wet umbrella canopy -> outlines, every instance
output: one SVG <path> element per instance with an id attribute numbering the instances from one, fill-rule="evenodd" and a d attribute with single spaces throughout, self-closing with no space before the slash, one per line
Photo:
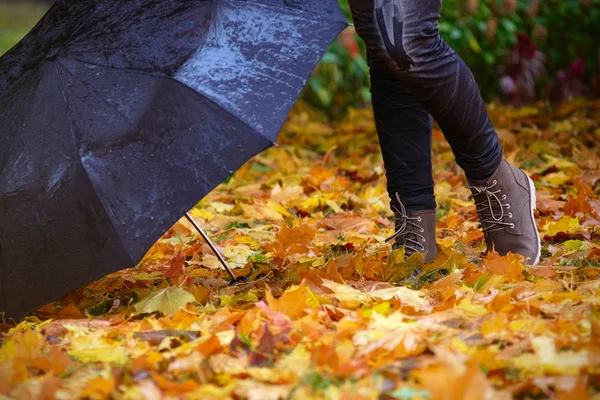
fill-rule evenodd
<path id="1" fill-rule="evenodd" d="M 272 145 L 286 115 L 329 42 L 347 25 L 335 0 L 66 0 L 57 2 L 30 34 L 0 60 L 0 311 L 15 319 L 108 273 L 135 265 L 152 244 L 194 204 L 254 155 Z"/>

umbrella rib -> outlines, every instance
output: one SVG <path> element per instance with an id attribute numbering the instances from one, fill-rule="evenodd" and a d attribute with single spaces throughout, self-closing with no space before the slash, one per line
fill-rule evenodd
<path id="1" fill-rule="evenodd" d="M 17 106 L 27 102 L 27 99 L 30 99 L 32 95 L 36 90 L 35 80 L 31 79 L 26 85 L 30 87 L 27 96 L 22 96 L 21 104 L 16 104 Z M 9 167 L 11 158 L 9 157 L 6 164 L 1 171 L 0 175 L 4 175 L 5 171 Z M 19 136 L 22 136 L 26 126 L 25 124 L 22 124 L 19 131 Z M 20 114 L 15 112 L 9 118 L 13 121 Z"/>
<path id="2" fill-rule="evenodd" d="M 104 211 L 107 216 L 110 223 L 113 228 L 114 232 L 118 235 L 123 252 L 125 253 L 131 262 L 131 266 L 136 266 L 137 262 L 133 260 L 130 253 L 126 250 L 121 234 L 115 225 L 113 220 L 108 212 L 107 207 L 98 194 L 95 189 L 90 176 L 85 166 L 79 157 L 78 158 L 79 162 L 90 185 L 94 188 L 93 192 L 96 197 L 102 206 Z M 74 125 L 71 119 L 70 113 L 70 109 L 58 67 L 55 64 L 55 71 L 57 75 L 59 89 L 67 110 L 66 117 L 69 123 L 72 138 L 75 144 L 79 145 L 79 142 L 76 136 Z"/>
<path id="3" fill-rule="evenodd" d="M 208 101 L 220 108 L 235 119 L 242 123 L 262 138 L 269 142 L 272 146 L 276 143 L 263 133 L 250 125 L 245 121 L 241 119 L 224 106 L 218 102 L 204 94 L 197 91 L 193 88 L 178 80 L 170 76 L 166 76 L 158 74 L 142 71 L 123 68 L 117 68 L 112 66 L 93 63 L 75 58 L 69 57 L 69 59 L 83 64 L 103 68 L 137 74 L 144 75 L 156 78 L 167 79 L 171 79 L 204 98 Z"/>

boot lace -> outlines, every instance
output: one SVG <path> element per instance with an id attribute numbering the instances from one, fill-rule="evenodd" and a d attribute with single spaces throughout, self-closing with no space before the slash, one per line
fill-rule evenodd
<path id="1" fill-rule="evenodd" d="M 427 241 L 423 234 L 426 230 L 415 222 L 422 222 L 422 217 L 409 217 L 404 206 L 400 200 L 399 196 L 397 193 L 396 196 L 400 209 L 394 205 L 391 206 L 395 214 L 395 224 L 396 228 L 393 235 L 386 239 L 386 243 L 393 240 L 397 242 L 392 246 L 395 249 L 404 244 L 406 254 L 410 255 L 416 252 L 422 252 L 426 249 L 423 244 Z"/>
<path id="2" fill-rule="evenodd" d="M 490 232 L 503 230 L 506 226 L 514 228 L 514 223 L 504 221 L 504 217 L 512 218 L 512 213 L 504 211 L 510 209 L 510 204 L 506 201 L 507 197 L 500 188 L 496 188 L 497 184 L 497 180 L 493 180 L 492 184 L 488 186 L 469 186 L 474 192 L 475 203 L 480 219 L 483 232 Z"/>

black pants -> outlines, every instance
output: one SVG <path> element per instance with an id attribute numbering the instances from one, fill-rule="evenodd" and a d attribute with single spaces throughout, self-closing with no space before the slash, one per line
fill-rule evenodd
<path id="1" fill-rule="evenodd" d="M 497 135 L 490 121 L 478 87 L 470 70 L 462 60 L 441 38 L 438 29 L 442 0 L 349 0 L 357 32 L 366 43 L 368 63 L 371 69 L 371 77 L 373 108 L 384 160 L 390 197 L 397 191 L 408 210 L 435 208 L 431 159 L 431 145 L 432 115 L 440 126 L 454 153 L 458 164 L 463 168 L 468 178 L 476 180 L 487 179 L 497 169 L 502 159 L 502 152 Z"/>

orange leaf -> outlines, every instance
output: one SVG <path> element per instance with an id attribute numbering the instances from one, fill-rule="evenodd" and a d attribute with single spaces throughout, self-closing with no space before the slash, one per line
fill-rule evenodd
<path id="1" fill-rule="evenodd" d="M 217 336 L 213 334 L 209 339 L 203 342 L 196 346 L 196 350 L 197 350 L 204 355 L 207 356 L 221 352 L 223 348 Z"/>
<path id="2" fill-rule="evenodd" d="M 283 294 L 278 300 L 274 298 L 269 287 L 267 287 L 265 295 L 268 304 L 271 309 L 286 315 L 293 320 L 301 318 L 304 314 L 304 310 L 306 306 L 306 294 L 304 286 L 300 285 L 287 290 Z"/>
<path id="3" fill-rule="evenodd" d="M 589 201 L 589 198 L 585 192 L 581 191 L 576 198 L 572 198 L 568 201 L 564 207 L 564 211 L 566 215 L 574 216 L 580 212 L 592 216 L 597 216 L 596 210 L 592 206 Z"/>
<path id="4" fill-rule="evenodd" d="M 503 292 L 498 293 L 494 298 L 488 305 L 488 309 L 492 311 L 503 312 L 503 313 L 510 312 L 514 308 L 511 303 L 512 294 L 512 290 L 508 290 Z"/>
<path id="5" fill-rule="evenodd" d="M 70 303 L 62 308 L 57 312 L 51 312 L 47 315 L 55 318 L 62 319 L 79 319 L 84 317 L 80 310 L 76 307 L 74 303 Z"/>
<path id="6" fill-rule="evenodd" d="M 591 400 L 592 398 L 587 390 L 587 386 L 583 377 L 579 376 L 574 386 L 570 390 L 564 391 L 559 391 L 557 400 Z"/>
<path id="7" fill-rule="evenodd" d="M 486 398 L 491 398 L 487 392 L 492 390 L 490 383 L 477 365 L 471 363 L 465 373 L 460 376 L 457 376 L 454 368 L 449 365 L 435 367 L 431 367 L 424 371 L 418 373 L 419 378 L 422 380 L 424 388 L 430 391 L 431 395 L 431 400 L 480 400 Z"/>
<path id="8" fill-rule="evenodd" d="M 190 392 L 198 387 L 198 383 L 191 380 L 186 380 L 182 382 L 172 382 L 162 376 L 157 374 L 153 374 L 153 378 L 159 387 L 163 390 L 168 392 L 180 394 L 184 394 Z"/>
<path id="9" fill-rule="evenodd" d="M 116 380 L 112 376 L 106 379 L 101 377 L 92 379 L 88 381 L 85 388 L 82 393 L 82 397 L 91 399 L 96 400 L 108 399 L 116 385 Z"/>
<path id="10" fill-rule="evenodd" d="M 343 278 L 340 274 L 337 268 L 335 259 L 330 259 L 326 265 L 327 269 L 324 271 L 320 269 L 310 268 L 306 271 L 302 271 L 300 275 L 302 279 L 305 279 L 318 285 L 322 279 L 330 280 L 342 284 L 346 284 Z"/>
<path id="11" fill-rule="evenodd" d="M 23 358 L 14 358 L 13 364 L 12 379 L 13 383 L 17 383 L 25 381 L 29 377 L 28 366 L 28 361 Z"/>
<path id="12" fill-rule="evenodd" d="M 9 394 L 12 390 L 13 389 L 12 386 L 8 380 L 1 375 L 0 376 L 0 394 L 4 394 L 5 395 Z"/>
<path id="13" fill-rule="evenodd" d="M 484 266 L 484 271 L 494 275 L 500 275 L 505 277 L 510 281 L 522 280 L 524 277 L 522 272 L 523 266 L 520 261 L 521 256 L 508 253 L 506 256 L 501 256 L 495 252 L 490 252 L 484 259 L 483 268 Z"/>
<path id="14" fill-rule="evenodd" d="M 316 233 L 316 229 L 308 224 L 301 224 L 300 226 L 291 228 L 286 225 L 282 226 L 280 231 L 276 234 L 276 241 L 266 246 L 272 251 L 275 252 L 278 257 L 282 258 L 288 255 L 295 254 L 302 254 L 308 252 L 308 245 L 314 237 Z"/>
<path id="15" fill-rule="evenodd" d="M 63 351 L 56 347 L 53 347 L 48 358 L 44 358 L 40 357 L 35 359 L 31 361 L 30 366 L 36 368 L 40 369 L 44 371 L 51 371 L 57 376 L 63 375 L 66 371 L 71 362 L 69 356 Z"/>
<path id="16" fill-rule="evenodd" d="M 157 358 L 160 359 L 159 353 L 153 352 L 148 352 L 134 359 L 131 364 L 131 370 L 135 372 L 148 371 L 153 371 L 158 367 L 157 362 Z"/>
<path id="17" fill-rule="evenodd" d="M 62 387 L 62 381 L 58 377 L 51 375 L 46 375 L 43 379 L 40 392 L 39 400 L 54 400 L 56 397 L 56 393 L 58 389 Z"/>

